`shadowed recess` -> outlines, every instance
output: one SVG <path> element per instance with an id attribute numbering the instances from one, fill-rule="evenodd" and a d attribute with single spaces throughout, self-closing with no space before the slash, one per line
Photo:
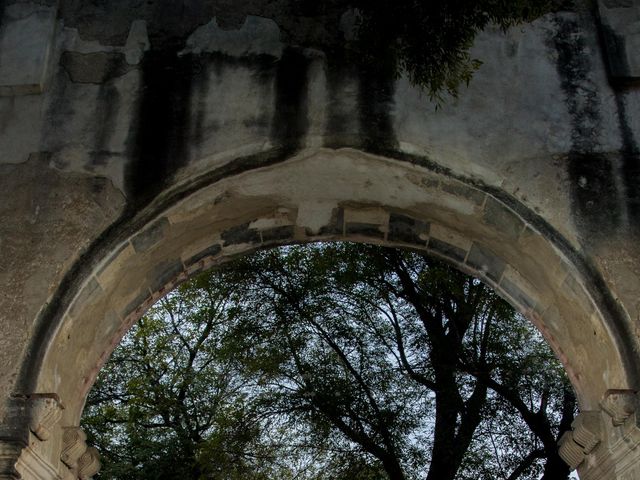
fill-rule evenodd
<path id="1" fill-rule="evenodd" d="M 276 146 L 293 153 L 301 147 L 309 125 L 308 115 L 308 74 L 309 60 L 300 50 L 293 48 L 286 48 L 278 63 L 276 71 L 275 86 L 275 108 L 271 132 L 271 138 Z"/>
<path id="2" fill-rule="evenodd" d="M 384 152 L 398 148 L 398 142 L 393 128 L 392 115 L 394 104 L 395 83 L 396 81 L 395 64 L 392 51 L 388 50 L 387 52 L 381 52 L 381 57 L 379 63 L 365 64 L 359 64 L 359 113 L 362 142 L 364 148 L 368 151 L 375 153 Z"/>
<path id="3" fill-rule="evenodd" d="M 632 229 L 640 230 L 640 190 L 638 187 L 640 184 L 640 149 L 633 135 L 633 132 L 628 122 L 627 111 L 627 106 L 625 101 L 624 92 L 618 91 L 615 95 L 620 133 L 622 140 L 622 165 L 621 174 L 624 181 L 625 191 L 625 196 L 627 203 L 627 212 L 629 223 Z"/>
<path id="4" fill-rule="evenodd" d="M 163 188 L 176 170 L 187 163 L 189 158 L 190 108 L 194 77 L 202 77 L 203 64 L 199 59 L 190 54 L 178 56 L 175 49 L 166 49 L 162 51 L 148 51 L 142 63 L 142 82 L 137 125 L 132 132 L 133 159 L 127 177 L 127 191 L 134 204 L 146 204 Z"/>
<path id="5" fill-rule="evenodd" d="M 610 158 L 599 153 L 602 121 L 597 88 L 591 79 L 591 64 L 589 49 L 584 39 L 584 33 L 576 21 L 570 18 L 558 17 L 554 21 L 557 30 L 549 41 L 556 54 L 556 66 L 561 82 L 561 87 L 565 95 L 565 104 L 571 119 L 571 148 L 567 160 L 567 172 L 569 176 L 572 199 L 572 205 L 578 220 L 578 225 L 585 235 L 605 234 L 618 226 L 620 222 L 619 194 L 615 180 L 615 172 Z"/>

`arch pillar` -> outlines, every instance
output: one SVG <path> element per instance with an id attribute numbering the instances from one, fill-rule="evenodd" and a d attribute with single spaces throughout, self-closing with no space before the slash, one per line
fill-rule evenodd
<path id="1" fill-rule="evenodd" d="M 294 61 L 280 53 L 311 32 L 334 32 L 336 25 L 299 23 L 286 35 L 289 14 L 251 8 L 240 0 L 185 35 L 197 59 L 175 97 L 184 100 L 178 116 L 168 108 L 147 108 L 158 94 L 157 65 L 142 53 L 150 46 L 147 21 L 174 32 L 175 16 L 155 17 L 142 2 L 123 17 L 106 2 L 100 16 L 82 2 L 0 0 L 0 211 L 0 281 L 5 281 L 0 307 L 0 478 L 83 478 L 97 463 L 77 430 L 85 393 L 118 340 L 151 303 L 188 276 L 240 253 L 288 242 L 352 239 L 421 248 L 485 279 L 535 323 L 553 346 L 575 386 L 583 413 L 563 445 L 584 479 L 640 479 L 635 389 L 640 389 L 640 350 L 638 218 L 638 90 L 616 90 L 608 84 L 636 82 L 640 74 L 636 29 L 638 0 L 597 0 L 609 72 L 597 53 L 598 26 L 578 11 L 550 15 L 506 33 L 487 31 L 477 38 L 474 53 L 486 63 L 460 97 L 432 116 L 433 105 L 404 79 L 369 78 L 346 67 L 333 53 L 312 49 Z M 253 182 L 225 181 L 234 172 L 250 173 L 251 165 L 275 165 L 292 152 L 343 146 L 379 151 L 370 144 L 384 144 L 383 150 L 407 168 L 385 168 L 390 161 L 347 152 L 318 155 L 316 169 L 287 170 Z M 65 448 L 87 454 L 87 471 L 63 453 Z M 176 131 L 176 158 L 159 138 Z M 247 16 L 244 25 L 225 25 L 223 11 L 235 18 Z M 598 434 L 598 443 L 585 445 L 585 431 Z M 186 9 L 193 20 L 202 2 L 194 1 Z M 49 438 L 42 438 L 41 423 L 51 424 Z M 255 63 L 255 52 L 275 60 Z M 191 194 L 185 209 L 174 204 Z M 297 95 L 280 95 L 294 85 Z M 611 405 L 625 404 L 618 416 Z"/>
<path id="2" fill-rule="evenodd" d="M 99 454 L 95 448 L 87 446 L 85 434 L 79 426 L 66 426 L 62 420 L 64 406 L 56 393 L 45 393 L 11 397 L 9 401 L 6 419 L 0 427 L 0 480 L 88 480 L 100 470 Z"/>
<path id="3" fill-rule="evenodd" d="M 631 390 L 611 390 L 606 393 L 601 405 L 601 410 L 581 412 L 572 423 L 572 432 L 566 432 L 560 440 L 559 454 L 571 468 L 578 470 L 581 480 L 634 480 L 640 477 L 640 408 L 638 392 Z"/>
<path id="4" fill-rule="evenodd" d="M 536 214 L 500 189 L 488 187 L 423 165 L 373 155 L 351 149 L 314 149 L 281 162 L 206 181 L 187 191 L 167 192 L 160 200 L 103 239 L 78 272 L 32 351 L 29 391 L 51 393 L 13 397 L 7 435 L 0 434 L 6 468 L 0 472 L 0 479 L 10 478 L 71 480 L 89 478 L 100 463 L 78 428 L 85 399 L 100 369 L 126 332 L 153 303 L 189 277 L 240 255 L 264 248 L 295 243 L 350 240 L 413 249 L 441 258 L 486 282 L 538 327 L 562 362 L 575 389 L 582 414 L 575 423 L 573 433 L 562 440 L 566 459 L 589 478 L 626 480 L 640 458 L 635 448 L 640 435 L 635 419 L 636 361 L 634 337 L 628 335 L 625 319 L 617 316 L 600 285 L 597 274 L 577 251 Z M 43 417 L 51 424 L 49 438 L 42 437 L 37 419 Z M 41 398 L 50 398 L 44 414 L 36 406 Z"/>

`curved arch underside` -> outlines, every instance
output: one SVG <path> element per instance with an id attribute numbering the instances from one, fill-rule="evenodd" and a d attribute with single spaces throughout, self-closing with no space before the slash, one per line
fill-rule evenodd
<path id="1" fill-rule="evenodd" d="M 79 421 L 85 398 L 99 370 L 124 334 L 151 304 L 187 278 L 235 256 L 262 248 L 301 242 L 349 240 L 424 250 L 484 280 L 515 306 L 539 328 L 567 370 L 583 410 L 595 410 L 608 389 L 633 389 L 635 358 L 619 319 L 608 307 L 608 298 L 599 289 L 598 277 L 560 235 L 554 232 L 542 219 L 499 189 L 484 190 L 447 174 L 402 161 L 375 156 L 351 149 L 316 149 L 303 152 L 283 162 L 223 178 L 200 187 L 188 195 L 178 195 L 152 205 L 120 235 L 104 247 L 67 308 L 58 314 L 55 327 L 49 331 L 38 367 L 36 391 L 56 391 L 66 406 L 64 415 L 71 424 Z"/>
<path id="2" fill-rule="evenodd" d="M 343 54 L 343 10 L 302 21 L 288 8 L 300 2 L 114 2 L 0 1 L 6 7 L 0 19 L 2 66 L 3 83 L 0 87 L 0 275 L 6 282 L 0 300 L 3 314 L 0 347 L 0 477 L 7 468 L 13 479 L 15 458 L 43 454 L 51 468 L 36 478 L 58 478 L 62 429 L 78 425 L 85 397 L 100 368 L 126 331 L 154 301 L 193 274 L 255 249 L 300 242 L 350 240 L 423 250 L 485 280 L 537 325 L 567 369 L 584 414 L 576 429 L 598 416 L 599 448 L 590 454 L 584 447 L 584 430 L 563 442 L 584 478 L 640 478 L 638 391 L 640 387 L 640 212 L 638 143 L 640 93 L 635 86 L 623 89 L 613 84 L 597 42 L 608 35 L 631 39 L 632 7 L 599 1 L 601 26 L 588 12 L 593 2 L 576 2 L 572 11 L 559 11 L 505 31 L 489 28 L 478 34 L 470 53 L 484 63 L 458 98 L 448 98 L 436 114 L 428 96 L 381 58 L 377 69 L 358 68 Z M 36 434 L 27 424 L 58 399 L 64 406 L 61 420 L 49 415 L 57 440 L 25 448 Z M 624 25 L 607 24 L 625 18 Z"/>

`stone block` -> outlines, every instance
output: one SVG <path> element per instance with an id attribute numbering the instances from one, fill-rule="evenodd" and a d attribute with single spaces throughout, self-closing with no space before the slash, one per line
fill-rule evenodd
<path id="1" fill-rule="evenodd" d="M 496 282 L 499 282 L 506 266 L 504 261 L 491 251 L 475 243 L 471 247 L 466 263 L 473 268 L 485 274 L 490 279 Z"/>
<path id="2" fill-rule="evenodd" d="M 562 287 L 566 293 L 568 293 L 570 297 L 574 298 L 584 310 L 590 313 L 595 310 L 595 306 L 584 287 L 572 274 L 568 273 L 563 282 Z"/>
<path id="3" fill-rule="evenodd" d="M 139 64 L 145 51 L 149 50 L 150 46 L 146 24 L 146 21 L 142 20 L 136 20 L 132 22 L 125 46 L 125 55 L 127 63 L 131 65 L 135 65 Z"/>
<path id="4" fill-rule="evenodd" d="M 62 409 L 64 408 L 55 394 L 36 394 L 30 396 L 29 400 L 30 404 L 31 415 L 29 428 L 34 435 L 41 441 L 46 441 L 50 439 L 52 430 L 60 419 L 62 414 Z"/>
<path id="5" fill-rule="evenodd" d="M 98 281 L 102 284 L 108 279 L 110 270 L 114 270 L 122 266 L 134 253 L 133 249 L 130 243 L 126 242 L 117 247 L 116 249 L 100 267 L 96 274 Z"/>
<path id="6" fill-rule="evenodd" d="M 16 470 L 18 471 L 21 479 L 60 479 L 59 475 L 58 462 L 51 462 L 51 458 L 46 451 L 42 451 L 37 445 L 32 443 L 22 451 L 18 460 L 15 465 Z"/>
<path id="7" fill-rule="evenodd" d="M 442 183 L 442 190 L 447 193 L 457 196 L 465 198 L 472 201 L 475 205 L 480 206 L 484 203 L 486 196 L 485 192 L 468 187 L 461 183 Z"/>
<path id="8" fill-rule="evenodd" d="M 277 227 L 290 226 L 296 224 L 296 218 L 298 213 L 297 209 L 291 209 L 284 207 L 278 207 L 269 215 L 257 219 L 249 224 L 249 229 L 255 229 L 264 231 L 268 229 Z"/>
<path id="9" fill-rule="evenodd" d="M 439 240 L 456 247 L 464 251 L 466 258 L 466 253 L 471 248 L 472 242 L 467 236 L 462 234 L 458 231 L 437 223 L 431 223 L 430 225 L 429 234 L 430 238 Z"/>
<path id="10" fill-rule="evenodd" d="M 582 446 L 578 445 L 574 440 L 572 431 L 568 431 L 563 434 L 559 441 L 559 456 L 565 461 L 572 471 L 576 469 L 584 460 L 585 456 Z"/>
<path id="11" fill-rule="evenodd" d="M 163 238 L 166 230 L 169 226 L 169 222 L 167 218 L 161 218 L 155 222 L 149 227 L 133 238 L 131 242 L 136 252 L 141 253 L 149 250 Z"/>
<path id="12" fill-rule="evenodd" d="M 126 74 L 134 68 L 127 62 L 124 54 L 117 52 L 101 52 L 87 53 L 71 52 L 67 51 L 62 53 L 60 60 L 60 64 L 67 74 L 72 82 L 79 83 L 100 84 L 119 77 Z"/>
<path id="13" fill-rule="evenodd" d="M 64 464 L 71 468 L 75 468 L 79 459 L 87 448 L 86 441 L 86 433 L 79 427 L 64 427 L 63 434 L 63 447 L 61 455 L 61 459 Z"/>
<path id="14" fill-rule="evenodd" d="M 186 42 L 186 47 L 181 54 L 191 53 L 218 52 L 233 57 L 268 55 L 279 59 L 282 55 L 284 45 L 281 40 L 281 34 L 279 26 L 274 20 L 252 15 L 247 16 L 241 15 L 228 23 L 224 17 L 215 18 L 208 23 L 201 26 L 190 35 Z M 224 28 L 231 23 L 233 28 Z"/>
<path id="15" fill-rule="evenodd" d="M 351 223 L 346 223 L 345 228 L 345 235 L 354 235 L 370 237 L 381 239 L 385 238 L 384 237 L 384 232 L 380 230 L 381 226 L 377 224 L 363 223 L 358 223 L 355 222 Z"/>
<path id="16" fill-rule="evenodd" d="M 602 433 L 601 416 L 600 412 L 595 411 L 591 412 L 581 412 L 572 423 L 573 435 L 573 440 L 582 447 L 585 454 L 591 453 L 600 442 Z"/>
<path id="17" fill-rule="evenodd" d="M 364 207 L 362 208 L 344 208 L 344 219 L 345 223 L 370 224 L 374 225 L 387 226 L 389 215 L 387 211 L 378 207 Z"/>
<path id="18" fill-rule="evenodd" d="M 472 244 L 470 240 L 463 236 L 459 233 L 440 224 L 432 223 L 430 226 L 430 236 L 428 244 L 428 249 L 435 253 L 460 263 L 463 263 Z"/>
<path id="19" fill-rule="evenodd" d="M 428 246 L 429 250 L 458 262 L 464 262 L 465 257 L 467 252 L 463 249 L 439 239 L 435 238 L 430 238 Z"/>
<path id="20" fill-rule="evenodd" d="M 293 239 L 295 231 L 295 227 L 292 225 L 285 225 L 266 229 L 261 232 L 263 242 L 266 243 L 280 242 Z"/>
<path id="21" fill-rule="evenodd" d="M 221 247 L 219 244 L 215 244 L 203 250 L 189 258 L 184 264 L 188 266 L 192 265 L 201 260 L 209 257 L 213 257 L 217 255 L 221 252 Z"/>
<path id="22" fill-rule="evenodd" d="M 43 91 L 46 84 L 56 23 L 56 7 L 36 2 L 20 2 L 6 7 L 1 20 L 0 31 L 0 96 L 16 95 L 37 94 Z"/>
<path id="23" fill-rule="evenodd" d="M 78 461 L 78 478 L 81 480 L 88 480 L 98 473 L 101 467 L 100 456 L 98 450 L 94 447 L 88 447 Z"/>
<path id="24" fill-rule="evenodd" d="M 630 390 L 619 390 L 613 389 L 606 392 L 604 397 L 600 404 L 603 410 L 611 417 L 612 423 L 615 426 L 623 425 L 629 417 L 637 411 L 638 407 L 638 396 L 636 391 Z"/>
<path id="25" fill-rule="evenodd" d="M 509 278 L 504 277 L 500 283 L 500 285 L 505 292 L 520 306 L 527 311 L 535 309 L 536 302 L 528 295 L 513 281 Z"/>
<path id="26" fill-rule="evenodd" d="M 121 316 L 124 318 L 130 315 L 145 303 L 149 302 L 151 295 L 148 289 L 145 288 L 140 291 L 134 296 L 132 300 L 127 303 L 127 304 L 121 312 Z"/>
<path id="27" fill-rule="evenodd" d="M 12 439 L 0 439 L 0 478 L 6 478 L 10 479 L 19 478 L 19 474 L 16 468 L 16 464 L 25 445 L 22 442 L 12 441 Z"/>
<path id="28" fill-rule="evenodd" d="M 389 223 L 387 239 L 392 242 L 400 242 L 424 246 L 428 237 L 429 231 L 429 223 L 425 222 L 403 215 L 392 213 L 389 218 Z"/>
<path id="29" fill-rule="evenodd" d="M 152 276 L 149 283 L 152 292 L 156 292 L 161 290 L 171 281 L 175 280 L 184 269 L 184 267 L 180 259 L 166 261 L 159 264 L 153 269 Z"/>
<path id="30" fill-rule="evenodd" d="M 505 206 L 489 196 L 484 209 L 483 220 L 486 224 L 493 227 L 510 239 L 517 240 L 522 232 L 524 227 L 524 222 Z"/>
<path id="31" fill-rule="evenodd" d="M 87 302 L 91 302 L 91 299 L 102 293 L 102 289 L 98 282 L 92 277 L 83 288 L 78 295 L 71 306 L 69 312 L 69 314 L 73 317 L 77 316 L 79 311 L 82 309 Z"/>
<path id="32" fill-rule="evenodd" d="M 332 213 L 330 221 L 327 225 L 321 227 L 318 231 L 318 235 L 342 235 L 344 232 L 344 208 L 337 208 L 332 210 Z M 312 236 L 314 233 L 312 229 L 307 229 L 307 235 Z"/>
<path id="33" fill-rule="evenodd" d="M 223 246 L 242 244 L 246 243 L 253 244 L 260 243 L 261 241 L 260 232 L 255 229 L 249 228 L 249 222 L 241 225 L 231 228 L 223 232 L 221 235 L 223 242 Z"/>

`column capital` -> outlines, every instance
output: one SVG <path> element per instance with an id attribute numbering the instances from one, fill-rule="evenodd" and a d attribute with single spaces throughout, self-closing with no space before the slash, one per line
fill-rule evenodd
<path id="1" fill-rule="evenodd" d="M 64 407 L 57 395 L 52 393 L 40 394 L 16 395 L 9 399 L 3 424 L 0 427 L 0 480 L 18 479 L 31 480 L 88 480 L 99 471 L 100 465 L 99 454 L 95 448 L 87 446 L 85 434 L 79 426 L 65 426 L 60 424 Z"/>

